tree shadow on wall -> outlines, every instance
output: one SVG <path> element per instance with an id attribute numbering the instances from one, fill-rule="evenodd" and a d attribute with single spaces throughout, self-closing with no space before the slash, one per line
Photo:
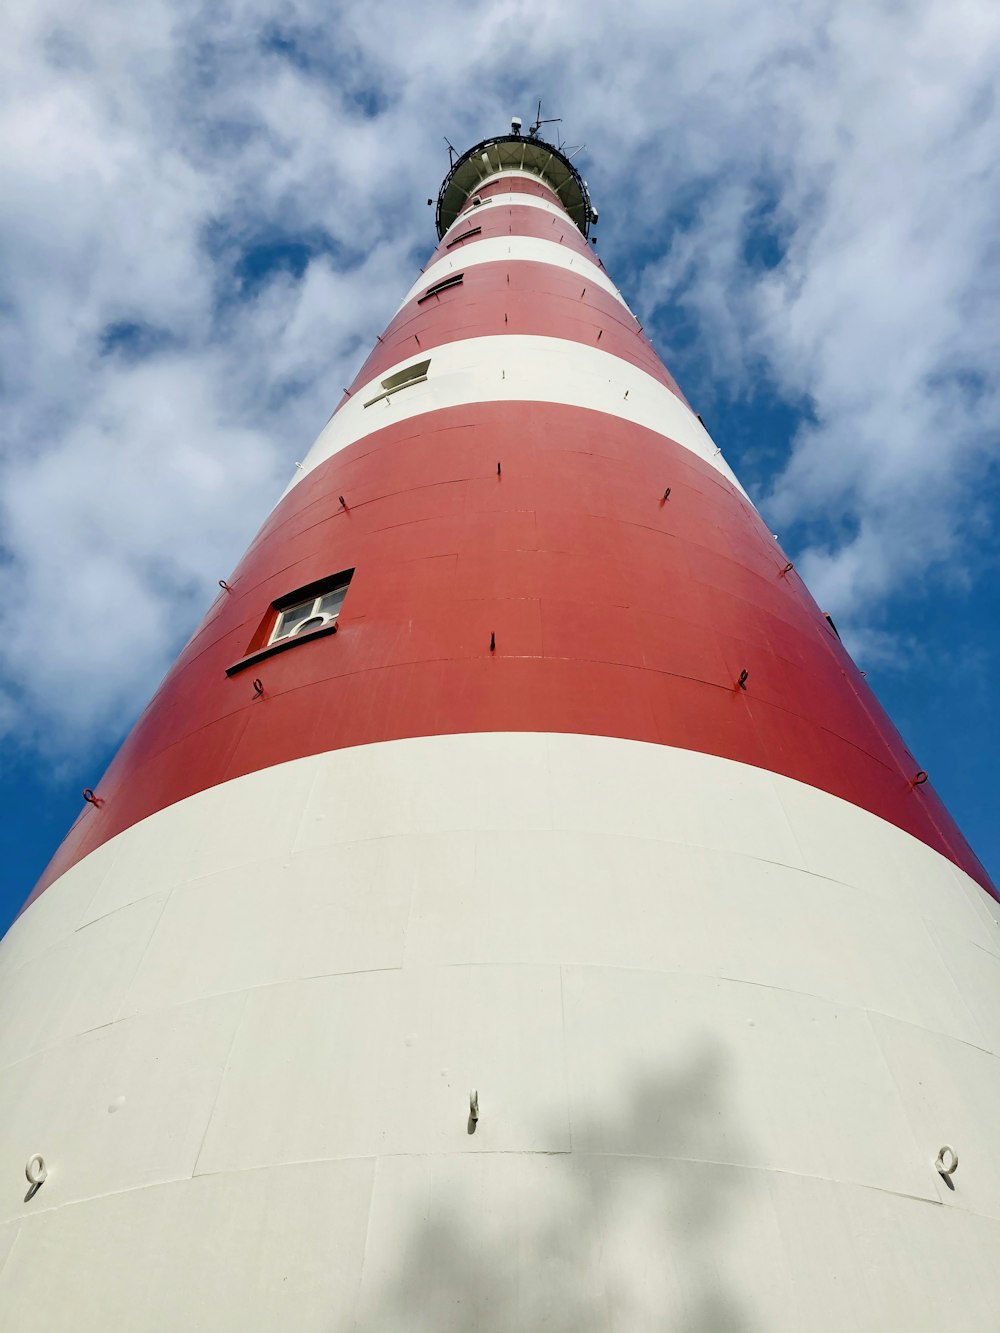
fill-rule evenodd
<path id="1" fill-rule="evenodd" d="M 739 1241 L 748 1172 L 708 1163 L 722 1156 L 746 1162 L 747 1146 L 727 1117 L 726 1081 L 720 1052 L 708 1048 L 674 1071 L 640 1079 L 621 1093 L 620 1109 L 608 1117 L 573 1120 L 571 1153 L 466 1152 L 432 1157 L 380 1158 L 355 1330 L 359 1333 L 467 1333 L 531 1333 L 542 1329 L 557 1333 L 642 1333 L 646 1330 L 681 1330 L 685 1333 L 741 1333 L 757 1323 L 743 1316 L 726 1270 L 725 1252 Z"/>

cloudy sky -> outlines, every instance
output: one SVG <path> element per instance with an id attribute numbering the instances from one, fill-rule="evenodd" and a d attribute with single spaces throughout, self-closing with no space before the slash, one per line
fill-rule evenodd
<path id="1" fill-rule="evenodd" d="M 577 3 L 404 4 L 237 1 L 217 5 L 11 0 L 0 28 L 0 402 L 0 700 L 4 881 L 0 928 L 17 908 L 133 720 L 302 457 L 434 244 L 429 208 L 448 163 L 444 134 L 460 149 L 533 113 L 538 96 L 567 144 L 587 143 L 578 160 L 600 211 L 600 255 L 844 638 L 995 879 L 1000 877 L 997 759 L 1000 664 L 998 393 L 1000 8 L 994 0 L 850 5 L 804 0 L 754 7 L 737 0 L 581 6 Z"/>

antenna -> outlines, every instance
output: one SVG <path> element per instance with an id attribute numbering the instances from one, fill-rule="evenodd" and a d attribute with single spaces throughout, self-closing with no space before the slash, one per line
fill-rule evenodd
<path id="1" fill-rule="evenodd" d="M 443 136 L 449 150 L 450 166 L 453 166 L 457 155 L 457 151 L 446 136 Z"/>
<path id="2" fill-rule="evenodd" d="M 536 137 L 541 126 L 550 123 L 560 123 L 562 118 L 560 117 L 542 119 L 541 114 L 541 110 L 542 102 L 539 98 L 535 121 L 529 128 L 529 136 Z"/>

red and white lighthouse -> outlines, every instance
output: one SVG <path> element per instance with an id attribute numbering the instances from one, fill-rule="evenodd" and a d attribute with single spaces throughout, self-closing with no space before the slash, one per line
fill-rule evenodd
<path id="1" fill-rule="evenodd" d="M 994 1329 L 1000 1317 L 1000 910 L 984 871 L 587 243 L 595 212 L 579 171 L 537 134 L 484 140 L 455 161 L 437 199 L 438 246 L 276 506 L 103 777 L 0 950 L 0 1326 L 20 1330 L 311 1330 Z"/>

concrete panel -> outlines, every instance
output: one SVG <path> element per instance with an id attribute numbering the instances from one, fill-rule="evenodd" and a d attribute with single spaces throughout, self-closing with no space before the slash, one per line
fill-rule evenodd
<path id="1" fill-rule="evenodd" d="M 906 1108 L 906 1112 L 926 1175 L 936 1181 L 943 1204 L 1000 1219 L 1000 1156 L 997 1151 L 997 1109 L 1000 1105 L 1000 1059 L 988 1052 L 879 1015 L 871 1015 L 871 1021 Z M 948 1189 L 932 1165 L 941 1146 L 951 1145 L 959 1156 L 959 1169 L 953 1176 L 954 1189 Z"/>
<path id="2" fill-rule="evenodd" d="M 911 1135 L 903 1105 L 864 1013 L 804 996 L 743 983 L 636 972 L 567 968 L 563 970 L 567 1057 L 574 1151 L 677 1157 L 747 1165 L 866 1184 L 934 1199 L 937 1194 L 923 1155 Z M 662 1102 L 671 1106 L 669 1115 L 654 1112 Z M 599 1033 L 615 1033 L 614 1040 L 600 1040 Z"/>
<path id="3" fill-rule="evenodd" d="M 772 779 L 802 852 L 802 865 L 814 873 L 851 883 L 901 909 L 939 922 L 982 943 L 986 947 L 995 947 L 996 941 L 984 918 L 955 880 L 950 862 L 922 842 L 893 828 L 889 834 L 885 822 L 848 802 L 791 779 L 772 774 Z"/>
<path id="4" fill-rule="evenodd" d="M 0 1276 L 2 1273 L 20 1230 L 21 1222 L 10 1222 L 0 1226 Z"/>
<path id="5" fill-rule="evenodd" d="M 117 1194 L 45 1213 L 24 1223 L 23 1240 L 0 1273 L 0 1323 L 12 1333 L 54 1333 L 58 1330 L 125 1330 L 129 1333 L 166 1333 L 174 1330 L 241 1333 L 282 1328 L 311 1333 L 352 1328 L 367 1225 L 373 1165 L 371 1161 L 321 1163 L 234 1175 L 210 1177 Z"/>
<path id="6" fill-rule="evenodd" d="M 380 1333 L 392 1329 L 457 1333 L 477 1327 L 501 1333 L 548 1328 L 564 1333 L 656 1333 L 665 1328 L 718 1333 L 802 1333 L 883 1333 L 894 1329 L 931 1333 L 953 1328 L 985 1330 L 997 1327 L 994 1272 L 1000 1253 L 1000 1228 L 920 1200 L 825 1181 L 716 1164 L 576 1154 L 556 1157 L 503 1156 L 381 1159 L 378 1164 L 357 1319 L 357 1333 Z"/>
<path id="7" fill-rule="evenodd" d="M 233 996 L 175 1008 L 162 1015 L 115 1024 L 84 1035 L 6 1069 L 0 1076 L 0 1159 L 9 1166 L 0 1193 L 0 1221 L 97 1195 L 190 1176 L 205 1131 L 245 997 Z M 24 1162 L 35 1152 L 44 1155 L 50 1174 L 33 1199 L 25 1201 Z"/>
<path id="8" fill-rule="evenodd" d="M 1000 958 L 959 935 L 940 926 L 933 928 L 934 941 L 952 976 L 956 988 L 977 1024 L 978 1034 L 968 1039 L 974 1044 L 983 1046 L 996 1055 L 1000 1055 Z"/>
<path id="9" fill-rule="evenodd" d="M 85 919 L 94 919 L 129 902 L 225 869 L 254 864 L 260 859 L 282 853 L 291 846 L 314 773 L 317 758 L 311 757 L 282 766 L 280 776 L 267 769 L 241 777 L 238 792 L 229 783 L 205 790 L 196 798 L 175 803 L 141 824 L 142 836 L 132 837 L 131 829 L 114 840 L 117 852 L 114 863 L 89 906 Z"/>
<path id="10" fill-rule="evenodd" d="M 548 968 L 447 968 L 324 978 L 267 988 L 250 994 L 198 1165 L 200 1173 L 293 1161 L 404 1152 L 566 1151 L 569 1145 L 562 1049 L 561 997 L 558 972 Z M 479 1089 L 481 1117 L 474 1135 L 469 1133 L 469 1091 Z"/>
<path id="11" fill-rule="evenodd" d="M 529 733 L 495 733 L 471 738 L 459 735 L 405 740 L 374 747 L 357 747 L 323 756 L 294 847 L 297 851 L 360 839 L 483 828 L 533 829 L 552 827 L 553 784 L 547 768 L 544 737 Z"/>
<path id="12" fill-rule="evenodd" d="M 242 990 L 306 977 L 400 967 L 414 884 L 425 877 L 449 881 L 456 867 L 457 835 L 447 838 L 388 838 L 316 848 L 293 856 L 285 849 L 279 859 L 266 859 L 199 880 L 173 893 L 129 990 L 122 1013 L 141 1012 L 217 993 Z"/>
<path id="13" fill-rule="evenodd" d="M 605 745 L 602 738 L 578 735 L 549 738 L 549 763 L 553 776 L 553 815 L 556 828 L 597 828 L 614 835 L 653 838 L 707 847 L 730 848 L 766 859 L 794 865 L 800 862 L 799 849 L 768 772 L 730 761 L 721 782 L 720 760 L 713 756 L 659 746 L 631 743 Z"/>
<path id="14" fill-rule="evenodd" d="M 475 834 L 474 868 L 464 874 L 422 876 L 417 885 L 407 939 L 406 961 L 410 964 L 540 963 L 643 968 L 741 979 L 877 1010 L 978 1043 L 982 1034 L 921 918 L 904 916 L 856 888 L 744 855 L 589 830 L 521 831 L 516 839 L 502 832 Z"/>
<path id="15" fill-rule="evenodd" d="M 990 1330 L 1000 1326 L 1000 1293 L 995 1278 L 1000 1262 L 1000 1225 L 917 1200 L 820 1181 L 770 1174 L 766 1177 L 789 1279 L 780 1320 L 763 1326 L 767 1328 L 808 1329 L 813 1333 L 842 1333 L 846 1330 L 905 1330 L 909 1333 L 939 1333 L 950 1329 Z"/>
<path id="16" fill-rule="evenodd" d="M 18 971 L 0 977 L 0 1067 L 19 1061 L 39 1047 L 49 1046 L 71 1036 L 112 1022 L 163 909 L 164 899 L 154 897 L 120 910 L 78 929 L 59 943 L 23 964 Z"/>
<path id="17" fill-rule="evenodd" d="M 88 916 L 88 905 L 97 893 L 117 854 L 117 839 L 102 846 L 74 865 L 46 890 L 12 925 L 0 942 L 0 977 L 15 971 L 25 963 L 68 937 Z"/>

